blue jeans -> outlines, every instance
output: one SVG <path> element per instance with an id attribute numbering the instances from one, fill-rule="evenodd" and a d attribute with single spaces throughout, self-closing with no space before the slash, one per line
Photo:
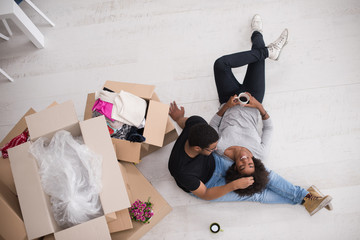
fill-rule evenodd
<path id="1" fill-rule="evenodd" d="M 215 81 L 219 98 L 220 104 L 227 102 L 229 98 L 235 94 L 238 94 L 246 91 L 251 93 L 259 102 L 263 101 L 265 90 L 265 60 L 268 56 L 268 51 L 265 45 L 262 34 L 256 31 L 251 35 L 252 45 L 251 50 L 232 54 L 221 57 L 214 62 L 214 73 Z M 247 70 L 242 84 L 241 85 L 232 72 L 232 68 L 240 67 L 247 65 Z"/>
<path id="2" fill-rule="evenodd" d="M 304 198 L 308 193 L 306 190 L 298 186 L 292 184 L 274 172 L 275 171 L 267 170 L 270 172 L 269 177 L 269 181 L 265 189 L 261 192 L 255 194 L 251 196 L 239 196 L 236 192 L 231 192 L 217 199 L 211 201 L 248 201 L 264 203 L 281 204 L 300 204 Z M 216 166 L 213 174 L 209 181 L 204 185 L 208 188 L 225 185 L 226 183 L 225 178 L 226 172 L 230 166 L 235 162 L 225 157 L 219 155 L 213 152 L 214 157 Z"/>

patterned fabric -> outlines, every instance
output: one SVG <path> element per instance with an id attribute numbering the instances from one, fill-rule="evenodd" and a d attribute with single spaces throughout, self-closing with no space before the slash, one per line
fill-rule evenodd
<path id="1" fill-rule="evenodd" d="M 24 132 L 14 138 L 4 146 L 1 149 L 3 159 L 4 158 L 8 158 L 8 154 L 7 150 L 11 148 L 21 144 L 27 141 L 28 141 L 29 135 L 29 134 L 28 130 L 25 130 Z"/>
<path id="2" fill-rule="evenodd" d="M 111 137 L 119 139 L 126 139 L 127 134 L 131 131 L 131 126 L 126 124 L 124 124 L 117 132 L 111 135 Z"/>

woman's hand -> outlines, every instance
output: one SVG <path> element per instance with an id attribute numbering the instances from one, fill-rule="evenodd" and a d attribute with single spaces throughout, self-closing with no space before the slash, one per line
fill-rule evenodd
<path id="1" fill-rule="evenodd" d="M 230 108 L 234 106 L 239 105 L 241 104 L 236 94 L 232 96 L 231 96 L 225 105 L 226 105 L 227 108 Z"/>
<path id="2" fill-rule="evenodd" d="M 251 175 L 251 177 L 246 177 L 240 178 L 236 180 L 232 181 L 233 186 L 234 190 L 240 189 L 244 189 L 250 186 L 254 183 L 254 179 Z"/>
<path id="3" fill-rule="evenodd" d="M 236 93 L 235 95 L 230 97 L 226 104 L 225 103 L 217 113 L 218 116 L 223 117 L 224 114 L 227 110 L 228 109 L 233 107 L 237 105 L 241 105 L 240 104 L 239 98 L 238 100 Z"/>
<path id="4" fill-rule="evenodd" d="M 258 109 L 263 120 L 267 120 L 270 116 L 269 115 L 266 111 L 263 106 L 259 101 L 258 103 L 258 100 L 252 96 L 251 95 L 249 92 L 245 92 L 250 96 L 250 100 L 248 104 L 247 104 L 243 106 L 248 107 L 256 108 Z"/>
<path id="5" fill-rule="evenodd" d="M 244 105 L 246 107 L 259 108 L 259 106 L 263 105 L 254 97 L 248 92 L 245 93 L 248 94 L 250 97 L 250 99 L 248 103 Z"/>

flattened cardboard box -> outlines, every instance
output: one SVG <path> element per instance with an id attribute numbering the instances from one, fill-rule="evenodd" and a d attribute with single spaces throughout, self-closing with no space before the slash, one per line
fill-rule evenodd
<path id="1" fill-rule="evenodd" d="M 139 143 L 113 138 L 112 139 L 117 158 L 120 160 L 130 162 L 139 163 L 141 158 L 153 152 L 175 140 L 178 136 L 176 130 L 168 116 L 169 106 L 160 102 L 158 97 L 154 92 L 155 86 L 149 85 L 129 83 L 108 81 L 103 86 L 118 93 L 122 90 L 133 94 L 144 99 L 148 102 L 148 108 L 146 116 L 146 121 L 143 135 L 147 140 L 143 143 Z M 93 93 L 88 94 L 84 117 L 85 120 L 92 118 L 92 108 L 95 102 L 95 94 Z"/>
<path id="2" fill-rule="evenodd" d="M 150 196 L 150 202 L 154 203 L 153 204 L 153 211 L 154 215 L 150 220 L 150 224 L 145 224 L 137 222 L 133 222 L 133 228 L 128 230 L 112 233 L 111 236 L 113 240 L 132 240 L 139 239 L 149 231 L 153 227 L 158 223 L 167 215 L 172 211 L 172 208 L 160 194 L 141 173 L 134 164 L 126 162 L 119 162 L 120 168 L 126 180 L 127 189 L 132 203 L 138 199 L 142 201 L 147 201 Z"/>
<path id="3" fill-rule="evenodd" d="M 120 169 L 117 166 L 117 161 L 109 135 L 106 126 L 104 117 L 93 119 L 87 121 L 79 122 L 72 102 L 69 101 L 58 105 L 35 114 L 26 117 L 26 121 L 32 141 L 35 141 L 38 137 L 45 136 L 51 138 L 54 133 L 62 129 L 70 131 L 73 136 L 82 136 L 86 145 L 93 151 L 103 157 L 102 180 L 103 187 L 100 196 L 102 207 L 105 215 L 128 208 L 130 204 Z M 82 235 L 86 235 L 90 233 L 87 239 L 110 239 L 110 235 L 105 216 L 100 217 L 64 230 L 60 230 L 55 221 L 51 211 L 49 197 L 43 192 L 41 184 L 36 161 L 28 151 L 32 142 L 28 142 L 8 150 L 13 174 L 26 229 L 29 239 L 41 237 L 55 232 L 55 239 L 67 239 Z"/>

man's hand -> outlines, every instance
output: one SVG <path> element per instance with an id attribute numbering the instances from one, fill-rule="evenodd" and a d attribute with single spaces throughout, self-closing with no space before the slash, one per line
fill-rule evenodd
<path id="1" fill-rule="evenodd" d="M 171 104 L 170 102 L 169 114 L 172 119 L 183 129 L 185 126 L 185 124 L 187 119 L 188 118 L 184 117 L 185 113 L 184 107 L 181 106 L 181 108 L 178 107 L 175 101 L 174 100 Z"/>
<path id="2" fill-rule="evenodd" d="M 180 118 L 184 117 L 185 113 L 184 107 L 180 106 L 182 107 L 179 109 L 175 101 L 174 100 L 171 104 L 170 102 L 169 114 L 172 119 L 177 122 Z"/>
<path id="3" fill-rule="evenodd" d="M 232 182 L 234 190 L 240 189 L 244 189 L 250 186 L 254 183 L 254 178 L 252 177 L 244 177 L 233 181 Z"/>

